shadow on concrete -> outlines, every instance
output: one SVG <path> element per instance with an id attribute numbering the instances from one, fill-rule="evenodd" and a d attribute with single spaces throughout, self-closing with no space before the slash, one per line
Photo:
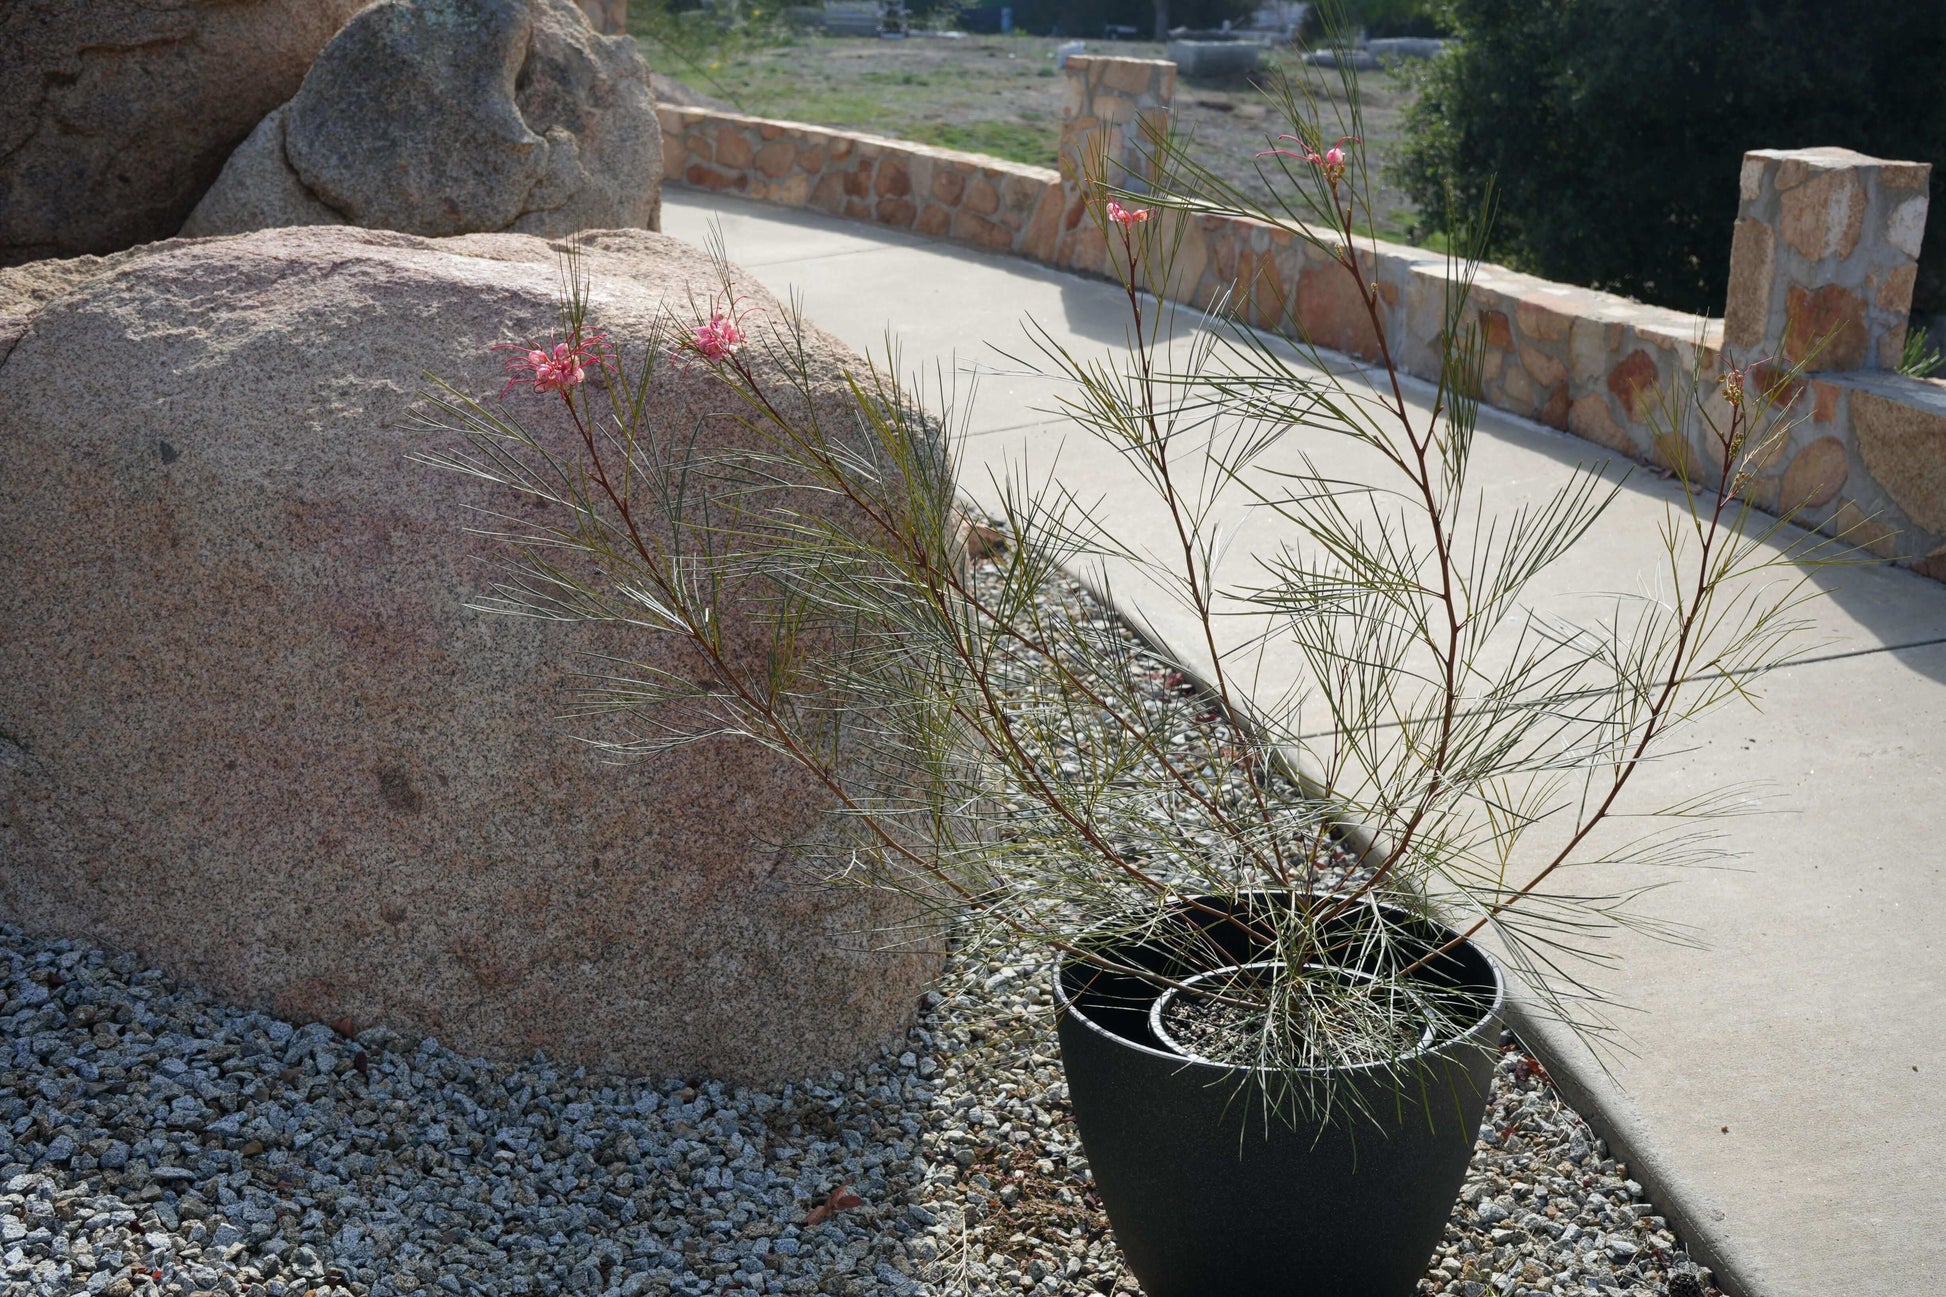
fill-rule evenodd
<path id="1" fill-rule="evenodd" d="M 1853 622 L 1876 643 L 1829 644 L 1816 629 L 1805 634 L 1795 665 L 1844 658 L 1864 652 L 1908 650 L 1946 644 L 1946 586 L 1902 567 L 1858 553 L 1843 542 L 1787 523 L 1776 538 L 1778 546 L 1802 547 L 1802 552 L 1824 566 L 1813 566 L 1808 578 L 1819 599 Z M 1592 442 L 1490 408 L 1481 412 L 1480 430 L 1559 464 L 1564 471 L 1581 464 L 1606 464 L 1610 477 L 1626 477 L 1626 490 L 1668 503 L 1680 511 L 1685 508 L 1677 482 L 1660 476 L 1658 469 L 1620 457 Z M 1901 652 L 1900 661 L 1933 681 L 1946 682 L 1946 654 Z M 1751 526 L 1762 528 L 1774 521 L 1772 514 L 1754 513 Z M 1806 608 L 1806 616 L 1818 617 L 1816 603 Z"/>

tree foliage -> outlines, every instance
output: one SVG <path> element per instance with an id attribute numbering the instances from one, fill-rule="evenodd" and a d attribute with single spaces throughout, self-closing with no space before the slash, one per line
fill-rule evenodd
<path id="1" fill-rule="evenodd" d="M 1432 224 L 1476 210 L 1491 184 L 1500 196 L 1493 256 L 1543 276 L 1613 290 L 1679 309 L 1719 315 L 1723 308 L 1741 155 L 1749 149 L 1842 146 L 1882 158 L 1933 161 L 1932 208 L 1915 310 L 1946 311 L 1946 114 L 1939 69 L 1946 66 L 1946 4 L 1837 0 L 1451 0 L 1449 16 L 1459 42 L 1426 68 L 1399 167 L 1400 181 Z"/>
<path id="2" fill-rule="evenodd" d="M 1303 34 L 1307 44 L 1320 45 L 1330 43 L 1332 30 L 1375 38 L 1406 37 L 1439 37 L 1449 35 L 1444 4 L 1437 0 L 1344 0 L 1343 4 L 1314 3 L 1308 11 Z"/>
<path id="3" fill-rule="evenodd" d="M 1013 0 L 1015 28 L 1032 33 L 1071 37 L 1100 38 L 1108 25 L 1131 27 L 1146 35 L 1153 33 L 1158 9 L 1150 0 Z M 1245 21 L 1256 6 L 1254 0 L 1170 0 L 1165 7 L 1167 26 L 1206 29 L 1219 27 L 1226 19 L 1236 24 Z"/>

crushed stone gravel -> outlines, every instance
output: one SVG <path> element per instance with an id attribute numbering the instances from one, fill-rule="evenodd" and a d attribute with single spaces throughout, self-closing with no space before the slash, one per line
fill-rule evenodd
<path id="1" fill-rule="evenodd" d="M 0 1292 L 58 1297 L 346 1297 L 535 1294 L 826 1294 L 830 1297 L 1133 1293 L 1067 1114 L 1044 967 L 1031 957 L 961 958 L 943 992 L 929 994 L 906 1038 L 848 1071 L 760 1089 L 691 1078 L 597 1078 L 551 1064 L 495 1065 L 383 1029 L 294 1023 L 220 1002 L 123 954 L 0 928 Z M 1471 1171 L 1420 1292 L 1465 1297 L 1594 1294 L 1658 1297 L 1707 1285 L 1654 1205 L 1554 1089 L 1541 1066 L 1508 1036 Z M 1050 593 L 1083 617 L 1104 615 L 1072 584 Z M 1148 663 L 1160 691 L 1179 687 L 1160 663 Z"/>

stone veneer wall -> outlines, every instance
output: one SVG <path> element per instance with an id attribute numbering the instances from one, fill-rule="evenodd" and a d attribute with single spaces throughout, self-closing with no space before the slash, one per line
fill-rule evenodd
<path id="1" fill-rule="evenodd" d="M 1726 366 L 1802 355 L 1809 339 L 1832 335 L 1796 396 L 1799 422 L 1761 465 L 1748 491 L 1767 510 L 1796 508 L 1800 521 L 1946 581 L 1946 385 L 1871 368 L 1897 361 L 1925 214 L 1927 165 L 1884 162 L 1841 150 L 1755 151 L 1745 160 L 1726 323 L 1482 264 L 1475 274 L 1466 318 L 1479 326 L 1484 356 L 1482 401 L 1661 467 L 1688 451 L 1656 440 L 1650 415 L 1698 373 L 1709 382 Z M 1165 120 L 1174 93 L 1175 65 L 1161 61 L 1071 57 L 1058 171 L 816 127 L 686 108 L 661 108 L 668 181 L 885 224 L 1091 274 L 1109 274 L 1108 247 L 1087 210 L 1104 160 L 1119 187 L 1141 191 L 1152 177 L 1143 126 Z M 1376 337 L 1355 286 L 1338 263 L 1284 229 L 1252 220 L 1158 212 L 1165 240 L 1184 226 L 1168 296 L 1200 307 L 1234 291 L 1254 325 L 1298 334 L 1318 346 L 1376 359 Z M 1433 379 L 1451 267 L 1442 254 L 1385 242 L 1360 242 L 1385 329 L 1405 372 Z"/>
<path id="2" fill-rule="evenodd" d="M 807 208 L 1051 262 L 1064 206 L 1061 179 L 1057 171 L 879 137 L 701 109 L 661 105 L 665 182 L 731 193 L 786 206 Z"/>

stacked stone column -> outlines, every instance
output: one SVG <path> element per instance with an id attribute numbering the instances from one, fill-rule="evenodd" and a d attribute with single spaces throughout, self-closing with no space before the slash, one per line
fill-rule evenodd
<path id="1" fill-rule="evenodd" d="M 1724 343 L 1738 363 L 1771 357 L 1792 365 L 1811 357 L 1811 368 L 1825 372 L 1895 369 L 1902 351 L 1927 207 L 1930 164 L 1879 160 L 1840 147 L 1796 150 L 1758 150 L 1746 153 L 1741 174 L 1741 204 L 1733 238 Z"/>
<path id="2" fill-rule="evenodd" d="M 1068 57 L 1064 69 L 1067 80 L 1058 161 L 1065 206 L 1054 262 L 1099 274 L 1107 268 L 1107 247 L 1095 222 L 1087 217 L 1087 203 L 1102 199 L 1101 183 L 1136 192 L 1147 191 L 1159 176 L 1159 160 L 1153 141 L 1167 130 L 1178 68 L 1169 61 L 1094 57 Z"/>
<path id="3" fill-rule="evenodd" d="M 1930 164 L 1876 159 L 1841 148 L 1753 151 L 1745 155 L 1723 331 L 1724 360 L 1736 366 L 1762 360 L 1778 367 L 1806 364 L 1809 373 L 1787 393 L 1795 416 L 1787 431 L 1754 468 L 1749 494 L 1758 502 L 1881 558 L 1900 560 L 1946 579 L 1946 389 L 1893 373 L 1901 357 L 1927 211 Z"/>
<path id="4" fill-rule="evenodd" d="M 1064 182 L 1081 188 L 1096 178 L 1124 189 L 1146 190 L 1155 179 L 1157 160 L 1149 141 L 1165 130 L 1172 107 L 1177 68 L 1169 61 L 1074 56 L 1065 62 L 1066 90 L 1058 163 Z"/>

